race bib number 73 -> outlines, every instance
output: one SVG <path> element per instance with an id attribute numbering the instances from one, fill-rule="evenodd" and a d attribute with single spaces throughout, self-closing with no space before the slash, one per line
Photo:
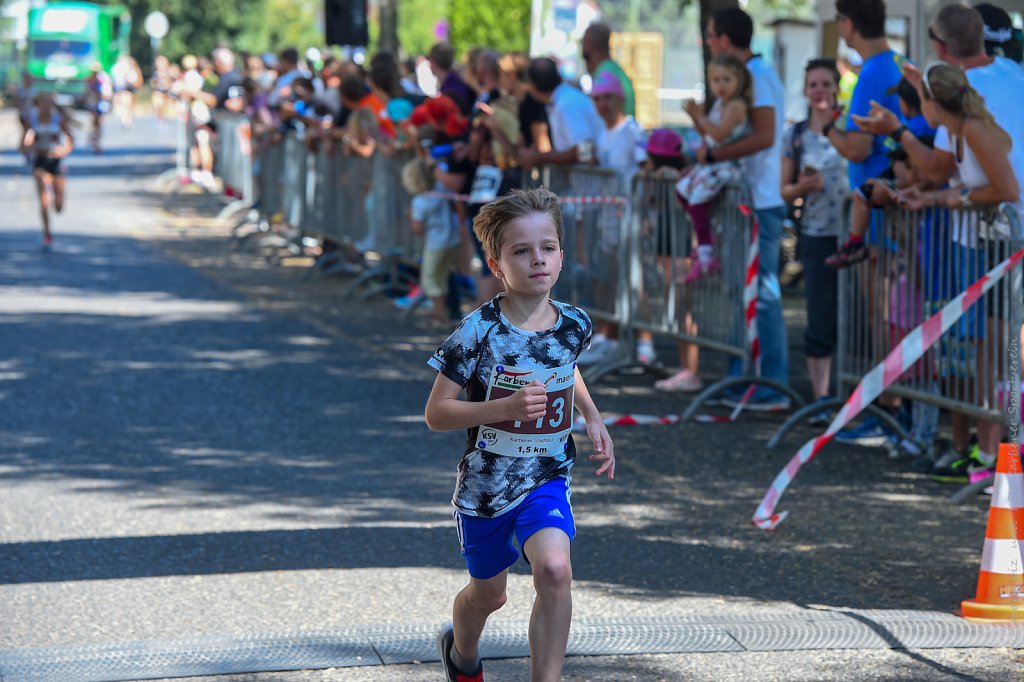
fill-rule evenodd
<path id="1" fill-rule="evenodd" d="M 513 457 L 549 457 L 564 458 L 571 432 L 574 389 L 574 365 L 545 369 L 520 369 L 497 364 L 491 371 L 485 400 L 495 400 L 507 397 L 534 381 L 539 381 L 545 384 L 547 391 L 547 409 L 542 418 L 528 422 L 510 421 L 480 426 L 477 446 L 480 450 Z"/>

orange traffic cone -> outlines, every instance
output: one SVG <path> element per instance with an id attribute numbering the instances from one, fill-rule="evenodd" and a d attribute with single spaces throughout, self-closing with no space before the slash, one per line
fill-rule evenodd
<path id="1" fill-rule="evenodd" d="M 968 619 L 987 622 L 1024 621 L 1024 525 L 1024 472 L 1018 447 L 1013 444 L 1001 444 L 999 451 L 976 597 L 962 602 L 962 615 Z"/>

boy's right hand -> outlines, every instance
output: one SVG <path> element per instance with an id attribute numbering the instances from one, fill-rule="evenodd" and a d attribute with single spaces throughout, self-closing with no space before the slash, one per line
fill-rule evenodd
<path id="1" fill-rule="evenodd" d="M 536 380 L 523 387 L 507 398 L 509 409 L 508 416 L 510 420 L 525 422 L 538 420 L 546 414 L 547 400 L 547 390 L 545 385 Z"/>

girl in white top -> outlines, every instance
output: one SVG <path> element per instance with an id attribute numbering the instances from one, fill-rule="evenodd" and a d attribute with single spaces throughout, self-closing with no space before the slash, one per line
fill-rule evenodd
<path id="1" fill-rule="evenodd" d="M 750 115 L 753 102 L 753 89 L 752 78 L 744 63 L 735 56 L 721 55 L 712 60 L 708 68 L 709 81 L 716 100 L 708 116 L 704 115 L 702 106 L 691 100 L 684 102 L 684 108 L 691 117 L 695 127 L 710 148 L 727 145 L 751 132 Z M 714 199 L 727 183 L 740 177 L 740 166 L 735 160 L 698 164 L 678 182 L 676 189 L 690 216 L 698 242 L 696 263 L 685 279 L 689 284 L 704 275 L 717 271 L 719 266 L 714 254 L 710 214 Z"/>
<path id="2" fill-rule="evenodd" d="M 71 118 L 55 105 L 51 93 L 38 93 L 35 98 L 35 106 L 29 111 L 26 130 L 23 137 L 21 151 L 32 158 L 33 175 L 35 179 L 40 205 L 43 233 L 43 250 L 48 252 L 52 243 L 49 217 L 50 193 L 52 188 L 54 209 L 60 213 L 63 208 L 65 183 L 63 159 L 73 150 L 73 138 L 70 128 Z"/>
<path id="3" fill-rule="evenodd" d="M 961 68 L 942 62 L 932 62 L 922 73 L 908 66 L 905 76 L 918 87 L 922 102 L 922 112 L 932 126 L 942 125 L 948 130 L 962 185 L 932 192 L 922 192 L 914 187 L 903 191 L 903 204 L 913 209 L 934 206 L 957 208 L 973 204 L 997 204 L 1003 202 L 1014 204 L 1020 212 L 1024 205 L 1021 201 L 1019 181 L 1009 160 L 1014 141 L 996 122 L 986 107 L 984 100 L 970 84 Z"/>

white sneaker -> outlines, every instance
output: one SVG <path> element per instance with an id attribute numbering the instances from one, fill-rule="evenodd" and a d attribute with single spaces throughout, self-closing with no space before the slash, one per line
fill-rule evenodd
<path id="1" fill-rule="evenodd" d="M 591 347 L 582 353 L 578 359 L 576 364 L 583 365 L 589 365 L 601 363 L 615 358 L 619 351 L 619 342 L 614 340 L 605 339 L 592 342 Z"/>

